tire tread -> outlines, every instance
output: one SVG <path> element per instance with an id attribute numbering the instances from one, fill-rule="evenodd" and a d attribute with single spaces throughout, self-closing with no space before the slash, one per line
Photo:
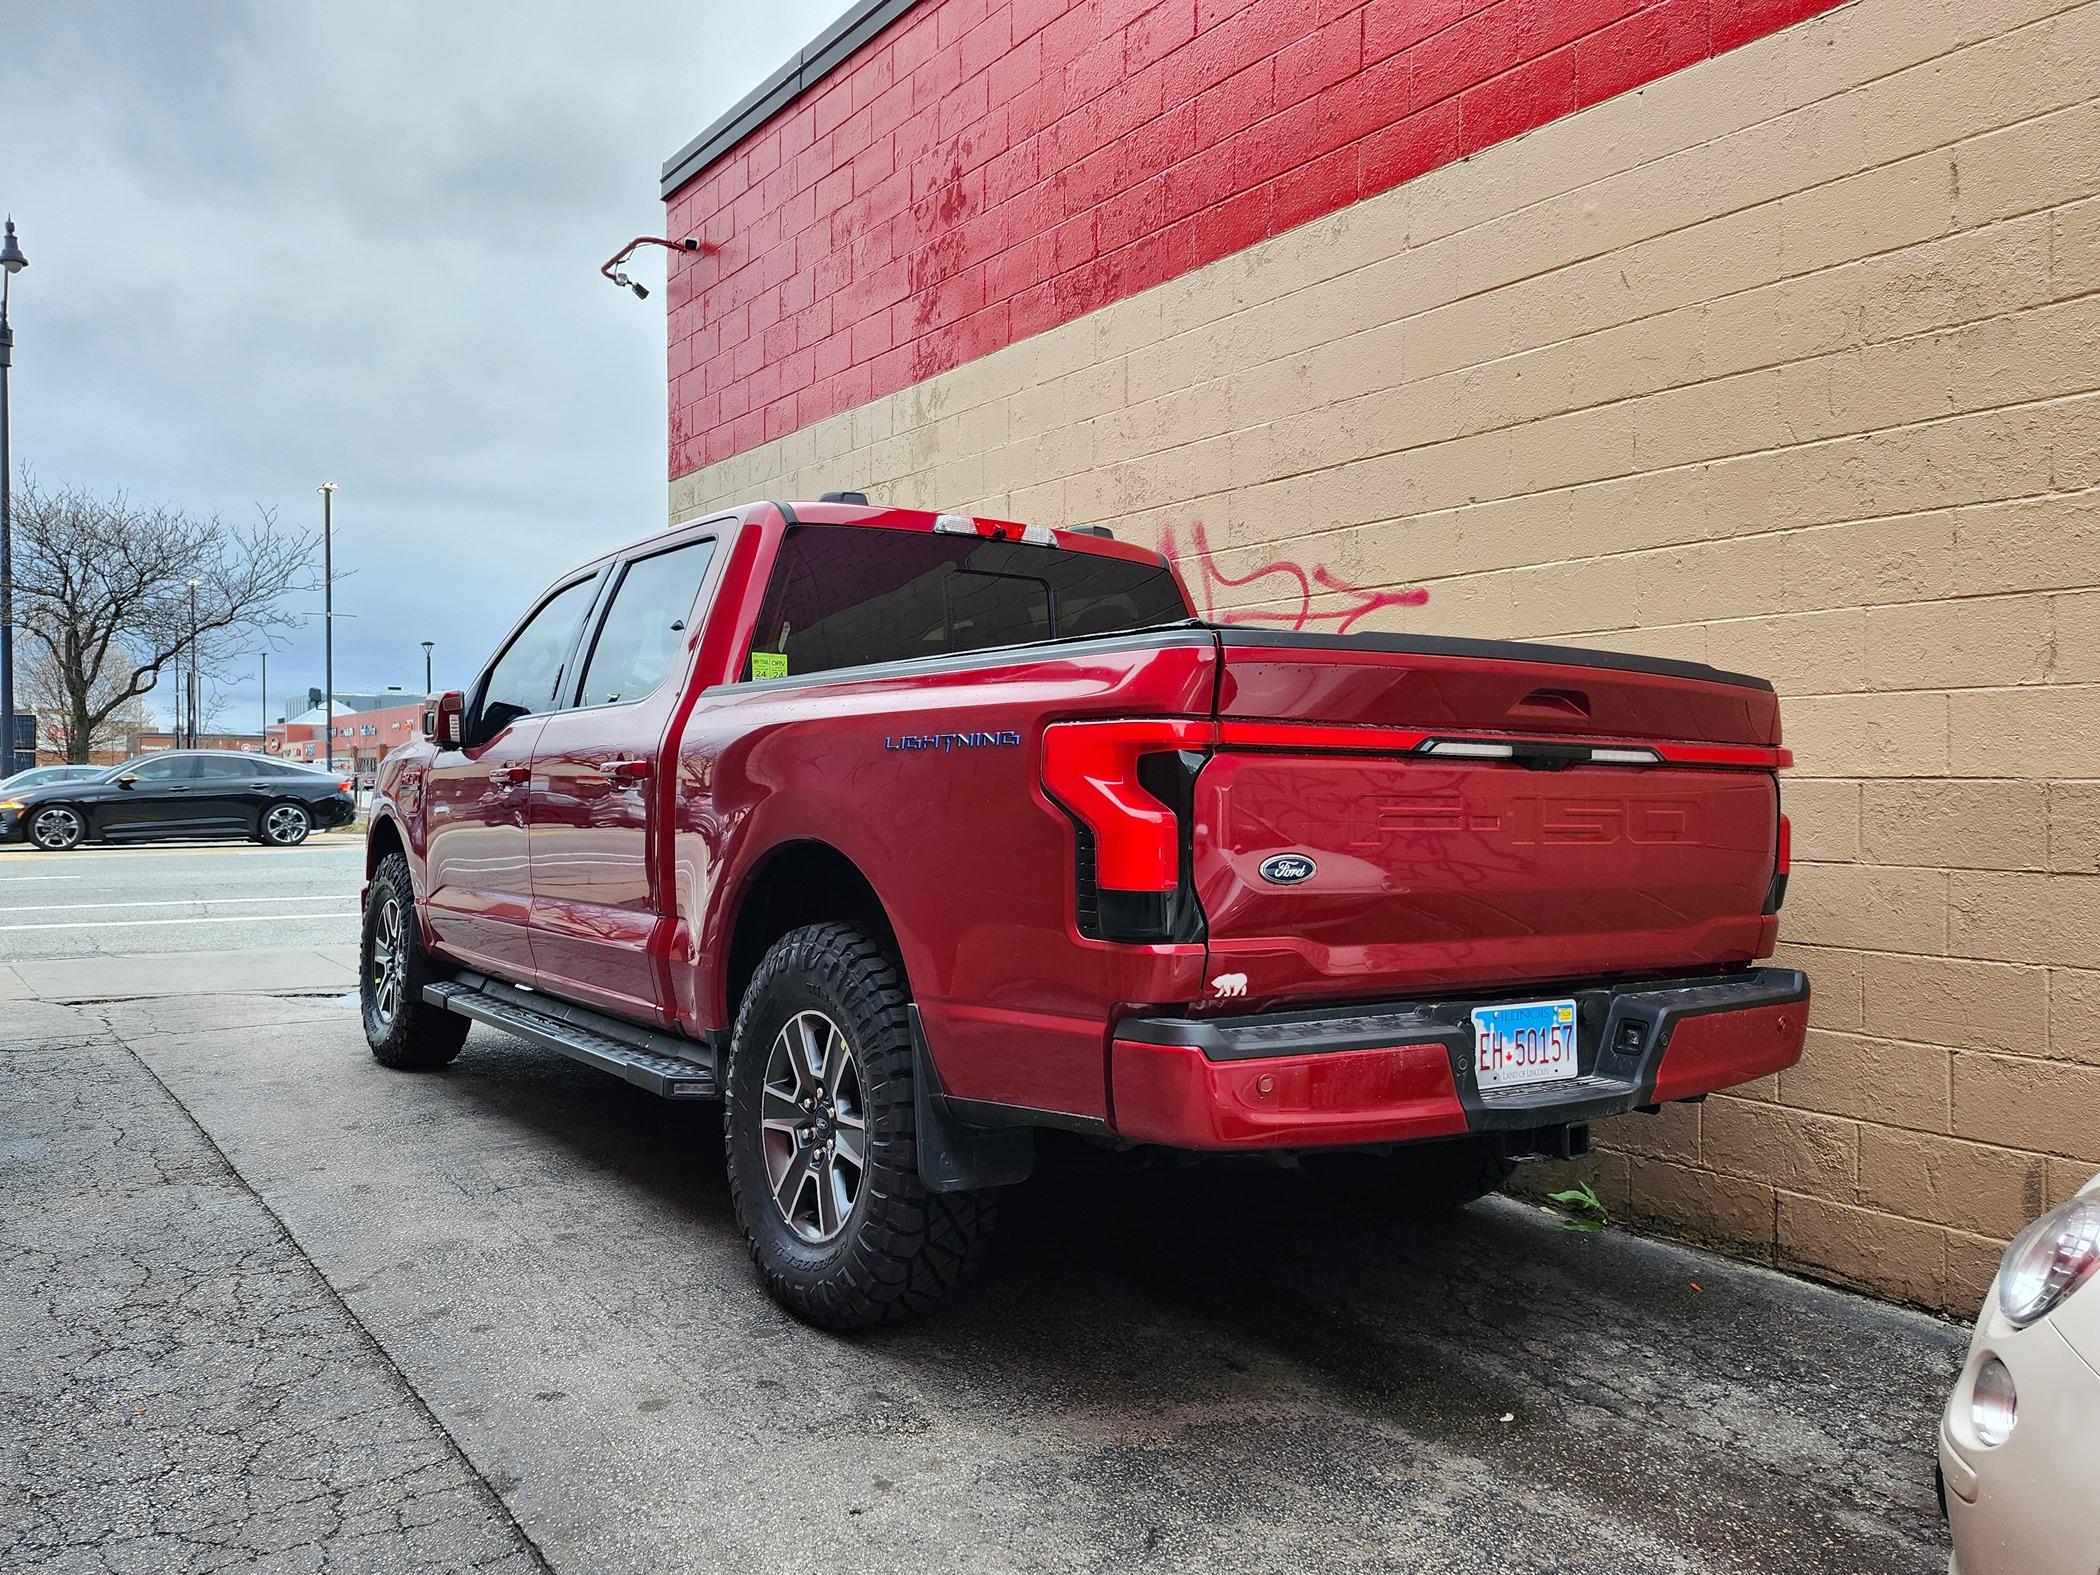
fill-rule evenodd
<path id="1" fill-rule="evenodd" d="M 803 1319 L 833 1329 L 868 1328 L 925 1314 L 973 1270 L 997 1217 L 998 1189 L 938 1194 L 927 1189 L 917 1174 L 915 1085 L 907 994 L 897 964 L 874 941 L 848 925 L 829 922 L 792 931 L 766 955 L 745 993 L 733 1036 L 724 1112 L 731 1195 L 755 1265 L 771 1296 Z M 796 975 L 827 981 L 857 1021 L 842 1024 L 859 1058 L 869 1126 L 871 1164 L 863 1176 L 863 1217 L 822 1268 L 809 1269 L 769 1249 L 771 1200 L 761 1185 L 754 1191 L 739 1162 L 740 1115 L 749 1105 L 744 1083 L 765 1073 L 742 1066 L 742 1057 L 767 1054 L 771 1043 L 754 1044 L 755 1023 L 776 983 Z"/>

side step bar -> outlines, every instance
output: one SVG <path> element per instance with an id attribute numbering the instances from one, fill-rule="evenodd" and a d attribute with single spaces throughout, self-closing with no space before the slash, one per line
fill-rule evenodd
<path id="1" fill-rule="evenodd" d="M 427 984 L 422 992 L 426 1003 L 486 1024 L 619 1077 L 653 1094 L 674 1099 L 703 1099 L 719 1097 L 719 1056 L 706 1045 L 642 1027 L 468 971 L 449 981 Z"/>

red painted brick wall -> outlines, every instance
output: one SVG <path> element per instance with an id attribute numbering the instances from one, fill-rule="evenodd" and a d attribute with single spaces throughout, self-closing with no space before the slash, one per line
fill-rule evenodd
<path id="1" fill-rule="evenodd" d="M 720 251 L 674 263 L 669 298 L 670 470 L 673 478 L 996 349 L 1838 3 L 1828 0 L 924 0 L 838 71 L 669 199 L 669 234 L 700 234 Z"/>

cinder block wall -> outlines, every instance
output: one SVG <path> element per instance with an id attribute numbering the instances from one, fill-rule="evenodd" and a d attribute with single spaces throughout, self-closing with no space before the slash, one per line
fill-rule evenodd
<path id="1" fill-rule="evenodd" d="M 1798 855 L 1781 953 L 1816 977 L 1815 1027 L 1799 1070 L 1730 1095 L 1610 1124 L 1587 1170 L 1621 1217 L 1925 1306 L 1972 1314 L 2005 1238 L 2100 1167 L 2100 293 L 2100 2 L 1861 0 L 1702 62 L 971 361 L 673 478 L 674 517 L 743 498 L 863 486 L 883 500 L 1061 523 L 1099 522 L 1168 550 L 1214 614 L 1275 624 L 1549 638 L 1696 658 L 1773 677 L 1800 765 L 1785 787 Z"/>

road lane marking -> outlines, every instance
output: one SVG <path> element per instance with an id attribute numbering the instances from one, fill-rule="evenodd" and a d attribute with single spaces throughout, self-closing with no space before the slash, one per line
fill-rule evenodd
<path id="1" fill-rule="evenodd" d="M 0 925 L 0 932 L 21 931 L 47 931 L 98 928 L 163 926 L 197 924 L 220 924 L 242 922 L 286 922 L 311 919 L 357 917 L 356 910 L 337 910 L 332 912 L 235 916 L 208 916 L 202 917 L 116 921 L 68 921 L 56 923 L 14 924 Z M 17 959 L 17 961 L 38 961 L 42 959 Z"/>
<path id="2" fill-rule="evenodd" d="M 287 903 L 321 901 L 357 901 L 354 894 L 333 895 L 322 893 L 281 896 L 201 897 L 182 899 L 70 903 L 0 907 L 0 914 L 40 911 L 98 910 L 227 904 Z"/>
<path id="3" fill-rule="evenodd" d="M 202 844 L 186 846 L 151 846 L 143 844 L 106 844 L 77 847 L 59 856 L 18 846 L 0 849 L 0 860 L 13 859 L 24 863 L 59 857 L 83 863 L 142 857 L 179 858 L 216 857 L 242 857 L 289 860 L 305 855 L 358 854 L 364 850 L 362 839 L 349 844 L 322 844 L 311 842 L 287 849 L 264 848 L 255 846 Z"/>
<path id="4" fill-rule="evenodd" d="M 43 876 L 0 876 L 0 883 L 12 881 L 34 882 L 77 881 L 85 878 L 77 875 L 47 875 Z"/>

